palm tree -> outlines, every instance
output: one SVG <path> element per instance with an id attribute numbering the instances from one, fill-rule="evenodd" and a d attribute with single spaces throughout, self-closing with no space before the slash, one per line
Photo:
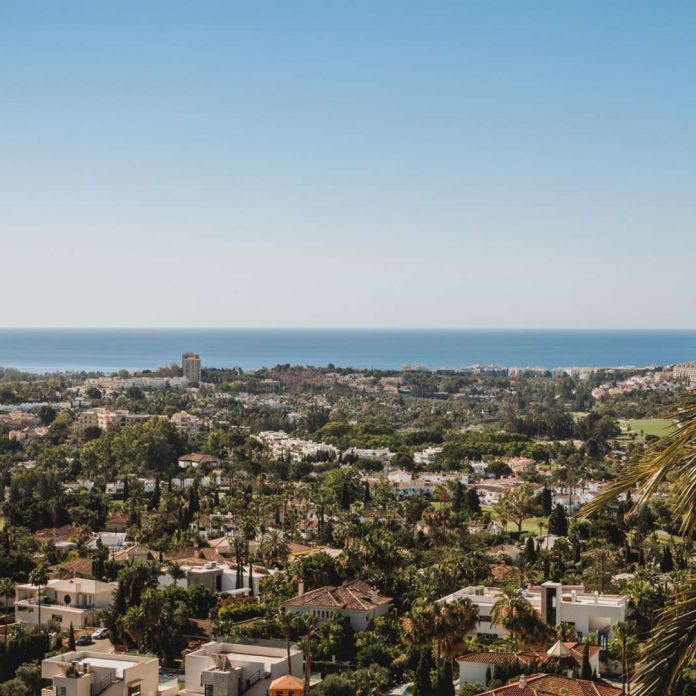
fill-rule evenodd
<path id="1" fill-rule="evenodd" d="M 286 646 L 288 669 L 288 674 L 292 674 L 290 649 L 291 639 L 291 634 L 296 622 L 296 618 L 292 613 L 288 612 L 284 609 L 282 609 L 278 612 L 277 621 L 284 634 Z"/>
<path id="2" fill-rule="evenodd" d="M 168 573 L 172 579 L 172 583 L 175 587 L 177 585 L 179 580 L 186 578 L 186 573 L 180 565 L 176 563 L 172 563 L 169 568 Z"/>
<path id="3" fill-rule="evenodd" d="M 317 616 L 313 614 L 300 614 L 297 618 L 297 622 L 301 632 L 305 637 L 305 679 L 304 696 L 308 696 L 311 672 L 312 646 L 312 641 L 317 635 L 320 622 Z"/>
<path id="4" fill-rule="evenodd" d="M 438 679 L 438 693 L 454 695 L 453 683 L 453 661 L 463 648 L 465 636 L 478 626 L 478 607 L 472 603 L 470 599 L 465 597 L 446 604 L 436 605 L 435 612 L 434 631 L 437 647 Z"/>
<path id="5" fill-rule="evenodd" d="M 681 520 L 681 534 L 691 539 L 696 531 L 696 398 L 690 397 L 675 414 L 677 424 L 674 432 L 658 441 L 648 450 L 643 458 L 583 509 L 580 515 L 587 516 L 599 511 L 621 494 L 631 490 L 635 502 L 628 515 L 634 516 L 640 513 L 665 483 L 669 480 L 675 493 L 675 516 Z M 642 656 L 636 670 L 634 696 L 671 696 L 676 693 L 683 670 L 696 656 L 696 574 L 692 569 L 688 578 L 681 587 L 676 588 L 673 602 L 658 614 L 659 618 L 642 652 Z"/>
<path id="6" fill-rule="evenodd" d="M 8 619 L 8 598 L 14 591 L 14 584 L 9 577 L 0 578 L 0 593 L 3 597 L 4 603 L 4 644 L 7 645 Z"/>
<path id="7" fill-rule="evenodd" d="M 263 539 L 259 546 L 258 555 L 263 561 L 266 566 L 270 566 L 274 562 L 279 560 L 282 564 L 286 561 L 289 554 L 289 548 L 282 535 L 279 531 L 273 530 Z"/>
<path id="8" fill-rule="evenodd" d="M 38 608 L 38 624 L 40 629 L 42 628 L 41 617 L 41 591 L 48 581 L 48 570 L 46 565 L 43 563 L 33 569 L 30 574 L 30 581 L 32 585 L 36 586 L 38 590 L 37 594 Z"/>
<path id="9" fill-rule="evenodd" d="M 634 652 L 637 645 L 637 631 L 635 623 L 622 621 L 616 624 L 614 628 L 614 638 L 618 643 L 620 648 L 622 664 L 622 693 L 630 695 L 630 682 L 628 678 L 628 661 L 629 653 Z"/>
<path id="10" fill-rule="evenodd" d="M 419 604 L 414 607 L 410 613 L 402 619 L 402 639 L 406 645 L 419 654 L 418 665 L 416 675 L 416 685 L 414 693 L 419 695 L 432 693 L 432 686 L 430 680 L 430 674 L 431 662 L 430 655 L 433 639 L 437 634 L 435 621 L 436 617 L 434 607 L 425 605 Z"/>
<path id="11" fill-rule="evenodd" d="M 504 589 L 502 594 L 493 605 L 491 613 L 491 623 L 505 628 L 509 632 L 514 644 L 523 639 L 527 640 L 533 638 L 532 632 L 538 623 L 538 619 L 532 606 L 528 600 L 524 598 L 520 589 L 509 587 Z"/>

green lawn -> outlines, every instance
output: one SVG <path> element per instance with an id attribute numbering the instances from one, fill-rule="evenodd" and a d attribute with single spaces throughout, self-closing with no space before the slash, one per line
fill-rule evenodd
<path id="1" fill-rule="evenodd" d="M 671 419 L 655 418 L 647 418 L 643 419 L 631 419 L 627 420 L 621 419 L 619 422 L 624 436 L 628 433 L 635 433 L 638 439 L 644 440 L 646 435 L 652 435 L 662 437 L 671 433 L 674 429 L 674 423 Z"/>
<path id="2" fill-rule="evenodd" d="M 544 534 L 546 531 L 546 518 L 532 517 L 523 521 L 522 526 L 522 532 L 531 533 L 538 535 L 539 531 L 538 523 L 540 519 L 544 521 Z M 481 505 L 482 512 L 490 512 L 493 521 L 499 522 L 499 517 L 494 511 L 492 506 L 486 505 Z M 507 527 L 508 531 L 517 531 L 517 524 L 510 520 Z"/>

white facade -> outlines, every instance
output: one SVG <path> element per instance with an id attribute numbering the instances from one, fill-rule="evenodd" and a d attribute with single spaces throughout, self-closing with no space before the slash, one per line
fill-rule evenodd
<path id="1" fill-rule="evenodd" d="M 42 677 L 54 681 L 51 687 L 42 689 L 41 696 L 95 696 L 99 694 L 106 696 L 174 696 L 179 693 L 177 681 L 159 684 L 159 664 L 157 658 L 137 655 L 120 655 L 88 651 L 73 651 L 42 660 Z"/>
<path id="2" fill-rule="evenodd" d="M 290 650 L 290 664 L 288 664 L 288 654 L 284 644 L 260 640 L 258 644 L 247 644 L 210 642 L 185 657 L 185 689 L 181 692 L 181 696 L 239 696 L 243 693 L 247 696 L 265 696 L 272 681 L 288 674 L 301 677 L 303 670 L 302 652 L 292 646 Z"/>
<path id="3" fill-rule="evenodd" d="M 111 606 L 116 583 L 106 583 L 94 580 L 76 578 L 71 580 L 49 580 L 47 586 L 39 588 L 33 584 L 18 584 L 15 588 L 15 614 L 18 622 L 28 624 L 37 625 L 39 621 L 39 608 L 38 603 L 39 589 L 41 593 L 41 623 L 45 624 L 53 620 L 59 622 L 66 630 L 71 622 L 75 628 L 94 625 L 95 610 L 106 609 Z"/>
<path id="4" fill-rule="evenodd" d="M 581 589 L 564 587 L 559 583 L 546 582 L 539 587 L 530 587 L 521 593 L 549 626 L 559 627 L 561 623 L 567 623 L 575 627 L 577 634 L 581 638 L 591 632 L 597 632 L 600 636 L 609 637 L 615 625 L 626 618 L 627 606 L 626 597 L 619 595 L 601 595 L 597 593 L 586 593 Z M 498 588 L 478 586 L 469 586 L 445 597 L 440 601 L 449 602 L 467 596 L 479 609 L 479 620 L 478 633 L 503 636 L 508 633 L 503 627 L 493 624 L 491 620 L 493 606 L 502 595 L 502 591 Z"/>

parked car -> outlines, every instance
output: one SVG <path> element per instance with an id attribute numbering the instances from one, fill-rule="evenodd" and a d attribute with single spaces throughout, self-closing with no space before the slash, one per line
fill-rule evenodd
<path id="1" fill-rule="evenodd" d="M 75 645 L 78 646 L 85 646 L 92 645 L 94 642 L 91 636 L 87 635 L 85 635 L 80 637 L 75 641 Z"/>
<path id="2" fill-rule="evenodd" d="M 91 637 L 95 640 L 100 640 L 108 638 L 109 633 L 107 628 L 99 628 L 93 632 Z"/>

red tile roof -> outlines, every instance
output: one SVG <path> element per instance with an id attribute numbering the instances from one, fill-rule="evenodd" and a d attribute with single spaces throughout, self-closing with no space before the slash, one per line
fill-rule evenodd
<path id="1" fill-rule="evenodd" d="M 376 590 L 363 581 L 357 580 L 345 583 L 339 587 L 327 586 L 310 591 L 286 601 L 282 605 L 292 607 L 313 606 L 334 609 L 345 609 L 368 610 L 391 602 L 392 598 L 378 594 L 374 597 Z"/>
<path id="2" fill-rule="evenodd" d="M 478 696 L 560 696 L 565 693 L 569 696 L 618 696 L 622 690 L 604 681 L 592 681 L 576 679 L 571 679 L 556 675 L 536 674 L 526 677 L 526 686 L 521 689 L 519 681 L 485 692 L 481 692 Z"/>

